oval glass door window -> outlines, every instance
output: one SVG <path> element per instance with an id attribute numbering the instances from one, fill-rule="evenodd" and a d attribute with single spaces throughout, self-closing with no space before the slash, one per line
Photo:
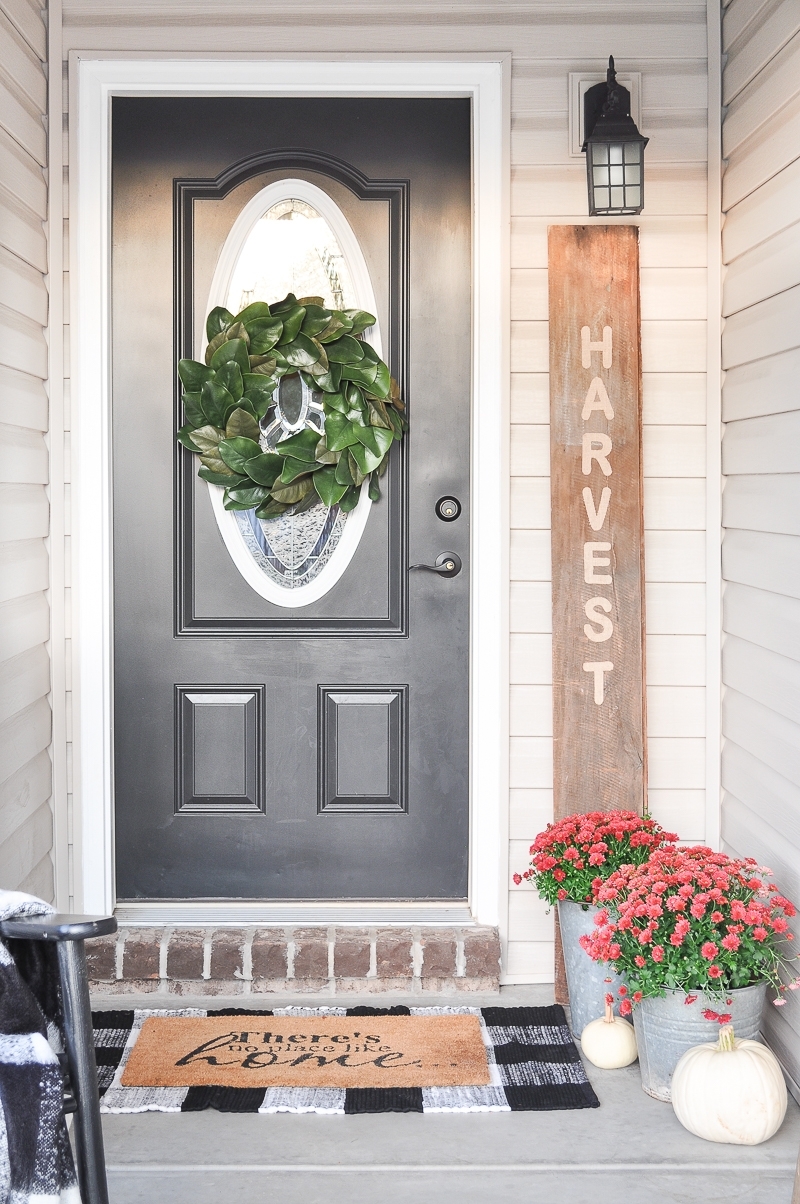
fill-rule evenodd
<path id="1" fill-rule="evenodd" d="M 212 282 L 207 311 L 222 304 L 235 314 L 253 301 L 278 301 L 288 294 L 321 297 L 327 309 L 361 308 L 376 314 L 375 298 L 363 253 L 345 215 L 326 192 L 304 180 L 288 179 L 270 185 L 257 194 L 240 213 L 223 248 Z M 237 569 L 254 590 L 270 602 L 285 607 L 301 607 L 322 598 L 344 573 L 361 539 L 371 508 L 365 481 L 357 507 L 348 514 L 319 502 L 297 514 L 291 509 L 274 519 L 258 519 L 254 511 L 230 512 L 223 509 L 223 489 L 207 484 L 219 530 Z M 324 427 L 323 395 L 308 388 L 299 375 L 283 378 L 274 396 L 275 402 L 261 423 L 261 447 L 269 451 L 284 438 L 307 427 L 322 432 Z M 362 335 L 382 355 L 380 333 L 377 324 Z M 205 345 L 202 326 L 196 334 L 198 348 Z"/>

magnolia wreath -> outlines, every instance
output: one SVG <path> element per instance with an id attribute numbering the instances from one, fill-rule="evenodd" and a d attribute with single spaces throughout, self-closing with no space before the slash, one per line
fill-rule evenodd
<path id="1" fill-rule="evenodd" d="M 270 519 L 291 510 L 296 514 L 320 502 L 348 513 L 355 507 L 366 479 L 371 500 L 380 498 L 379 479 L 385 471 L 391 446 L 408 428 L 399 389 L 387 366 L 362 335 L 377 319 L 362 309 L 329 310 L 319 297 L 296 298 L 292 293 L 277 303 L 253 302 L 235 316 L 222 306 L 208 314 L 205 364 L 183 358 L 179 363 L 185 421 L 177 436 L 181 443 L 200 458 L 199 477 L 224 489 L 224 507 L 228 510 L 254 510 L 258 519 Z"/>

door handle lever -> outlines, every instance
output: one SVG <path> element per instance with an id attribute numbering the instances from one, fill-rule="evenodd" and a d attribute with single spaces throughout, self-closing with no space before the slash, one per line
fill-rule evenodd
<path id="1" fill-rule="evenodd" d="M 458 575 L 462 568 L 462 561 L 455 552 L 445 551 L 438 556 L 434 564 L 416 564 L 409 566 L 409 570 L 424 570 L 433 572 L 445 578 L 452 578 Z"/>

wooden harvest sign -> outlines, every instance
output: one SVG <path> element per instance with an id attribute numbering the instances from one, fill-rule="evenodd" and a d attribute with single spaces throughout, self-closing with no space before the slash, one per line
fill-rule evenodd
<path id="1" fill-rule="evenodd" d="M 549 228 L 549 254 L 554 760 L 554 816 L 621 807 L 641 812 L 646 796 L 646 726 L 644 632 L 644 575 L 641 439 L 641 379 L 638 229 L 633 226 L 570 226 Z"/>

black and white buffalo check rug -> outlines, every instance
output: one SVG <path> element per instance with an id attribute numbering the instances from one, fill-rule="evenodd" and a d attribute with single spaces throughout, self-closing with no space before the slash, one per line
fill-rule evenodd
<path id="1" fill-rule="evenodd" d="M 213 1108 L 224 1112 L 350 1114 L 390 1112 L 453 1113 L 563 1110 L 599 1107 L 599 1101 L 587 1078 L 560 1004 L 544 1007 L 484 1007 L 301 1008 L 247 1009 L 120 1010 L 93 1012 L 94 1039 L 101 1098 L 101 1110 L 108 1113 L 131 1113 L 148 1111 L 189 1112 Z M 120 1084 L 125 1065 L 145 1020 L 151 1016 L 265 1016 L 286 1017 L 410 1015 L 474 1014 L 480 1018 L 492 1085 L 480 1087 L 368 1088 L 327 1088 L 127 1087 Z"/>

